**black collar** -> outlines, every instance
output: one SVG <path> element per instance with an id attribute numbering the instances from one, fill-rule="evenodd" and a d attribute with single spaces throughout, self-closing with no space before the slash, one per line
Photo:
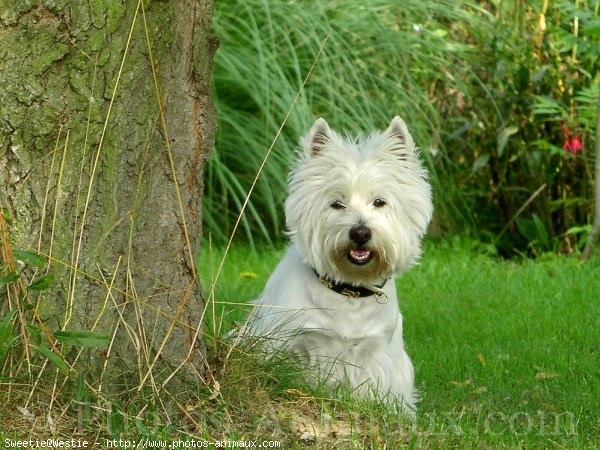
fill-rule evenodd
<path id="1" fill-rule="evenodd" d="M 313 269 L 313 271 L 323 285 L 336 293 L 352 298 L 357 298 L 368 297 L 376 295 L 381 295 L 366 287 L 358 286 L 358 287 L 348 283 L 335 282 L 328 279 L 324 276 L 319 275 L 317 271 Z M 389 279 L 385 279 L 381 284 L 374 286 L 379 289 L 382 289 Z"/>

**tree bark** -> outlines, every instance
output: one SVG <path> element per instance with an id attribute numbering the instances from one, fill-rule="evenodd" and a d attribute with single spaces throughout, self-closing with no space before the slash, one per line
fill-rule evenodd
<path id="1" fill-rule="evenodd" d="M 595 159 L 594 182 L 595 186 L 594 193 L 595 191 L 594 197 L 595 211 L 592 229 L 588 236 L 588 240 L 584 249 L 582 256 L 582 260 L 589 260 L 592 255 L 595 243 L 600 233 L 600 94 L 598 98 L 596 123 L 595 144 Z"/>
<path id="2" fill-rule="evenodd" d="M 58 282 L 36 300 L 39 313 L 49 330 L 97 330 L 114 337 L 112 345 L 103 352 L 108 358 L 106 377 L 136 370 L 144 381 L 151 370 L 156 373 L 194 375 L 202 372 L 204 348 L 199 330 L 204 304 L 195 266 L 201 231 L 202 176 L 205 162 L 214 143 L 215 118 L 209 88 L 210 64 L 217 45 L 209 33 L 214 2 L 208 0 L 149 1 L 145 2 L 20 2 L 0 14 L 0 171 L 2 179 L 0 203 L 12 212 L 14 245 L 49 256 L 50 269 Z M 98 364 L 105 365 L 98 351 Z"/>

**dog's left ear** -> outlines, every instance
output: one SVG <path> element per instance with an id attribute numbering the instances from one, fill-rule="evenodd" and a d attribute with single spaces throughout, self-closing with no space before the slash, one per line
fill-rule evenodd
<path id="1" fill-rule="evenodd" d="M 302 147 L 305 149 L 306 155 L 310 157 L 318 156 L 322 149 L 331 138 L 332 136 L 332 132 L 326 121 L 322 118 L 318 118 L 313 125 L 307 135 L 302 138 L 301 143 Z"/>
<path id="2" fill-rule="evenodd" d="M 386 146 L 386 150 L 396 153 L 402 160 L 415 155 L 416 151 L 415 145 L 411 135 L 404 121 L 399 116 L 395 116 L 392 120 L 389 126 L 384 133 L 384 135 Z"/>

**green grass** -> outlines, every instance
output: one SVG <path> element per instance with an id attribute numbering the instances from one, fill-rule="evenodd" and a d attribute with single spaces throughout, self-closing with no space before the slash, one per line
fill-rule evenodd
<path id="1" fill-rule="evenodd" d="M 584 264 L 574 258 L 551 255 L 541 256 L 536 260 L 504 261 L 488 255 L 488 247 L 469 241 L 427 242 L 422 263 L 398 279 L 399 297 L 405 320 L 405 341 L 416 370 L 416 383 L 422 395 L 417 422 L 410 424 L 380 404 L 354 401 L 347 393 L 308 385 L 302 373 L 282 354 L 265 357 L 257 352 L 251 342 L 232 348 L 223 335 L 245 317 L 248 302 L 257 297 L 284 250 L 264 249 L 258 252 L 234 245 L 212 290 L 223 249 L 204 244 L 201 261 L 202 282 L 209 301 L 206 322 L 207 360 L 203 371 L 204 383 L 187 383 L 183 379 L 165 389 L 157 385 L 116 397 L 94 397 L 82 381 L 95 385 L 97 374 L 88 372 L 76 379 L 45 375 L 34 388 L 31 379 L 6 363 L 0 383 L 0 396 L 8 407 L 0 409 L 0 449 L 6 439 L 83 439 L 99 443 L 101 448 L 114 448 L 114 439 L 129 443 L 146 439 L 152 442 L 238 440 L 279 441 L 284 449 L 305 448 L 301 435 L 315 435 L 310 448 L 394 448 L 436 449 L 557 448 L 580 449 L 600 448 L 600 370 L 600 259 Z M 40 370 L 37 365 L 31 368 L 36 375 Z M 45 415 L 52 411 L 51 423 Z"/>
<path id="2" fill-rule="evenodd" d="M 413 448 L 466 448 L 591 448 L 600 447 L 600 414 L 597 408 L 600 403 L 600 267 L 598 259 L 586 265 L 571 257 L 547 256 L 535 261 L 506 262 L 485 255 L 485 248 L 468 242 L 429 243 L 421 264 L 401 277 L 398 284 L 401 307 L 405 318 L 405 340 L 416 369 L 416 382 L 422 394 L 417 425 L 400 424 L 393 416 L 372 406 L 358 405 L 350 400 L 323 404 L 315 400 L 313 405 L 316 422 L 321 417 L 351 417 L 363 424 L 362 431 L 337 440 L 351 447 L 361 442 L 375 445 L 379 442 L 404 443 Z M 244 248 L 233 248 L 215 289 L 217 317 L 224 313 L 224 327 L 243 316 L 242 309 L 234 307 L 230 303 L 243 304 L 257 296 L 283 251 L 253 253 Z M 202 264 L 204 274 L 210 274 L 210 263 L 206 251 Z M 337 441 L 331 435 L 320 440 L 325 446 Z M 364 428 L 364 420 L 372 425 Z"/>

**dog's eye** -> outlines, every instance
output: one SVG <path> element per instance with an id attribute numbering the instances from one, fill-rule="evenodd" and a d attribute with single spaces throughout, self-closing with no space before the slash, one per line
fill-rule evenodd
<path id="1" fill-rule="evenodd" d="M 383 207 L 387 204 L 385 200 L 380 198 L 378 198 L 373 201 L 373 205 L 375 208 L 379 208 Z"/>
<path id="2" fill-rule="evenodd" d="M 338 210 L 345 209 L 346 207 L 346 205 L 340 201 L 335 201 L 330 204 L 331 209 L 332 208 Z"/>

